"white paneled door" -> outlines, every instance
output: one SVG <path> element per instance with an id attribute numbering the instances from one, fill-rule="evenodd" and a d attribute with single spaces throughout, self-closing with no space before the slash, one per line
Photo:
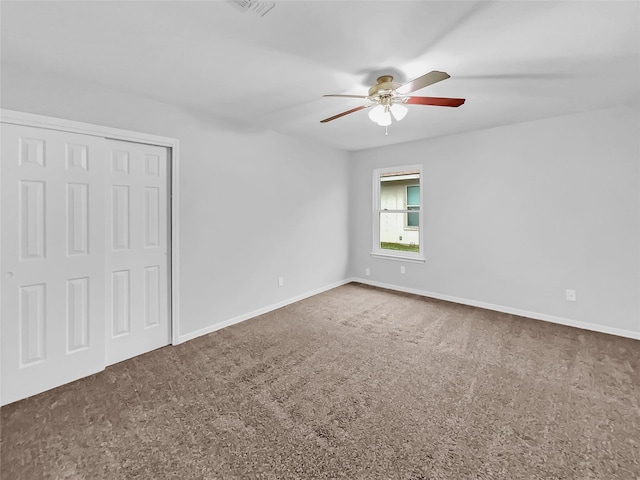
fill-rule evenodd
<path id="1" fill-rule="evenodd" d="M 121 361 L 168 344 L 170 337 L 170 329 L 168 317 L 168 249 L 167 148 L 128 142 L 109 140 L 107 155 L 108 202 L 106 215 L 108 228 L 107 237 L 107 342 L 106 357 L 108 365 Z"/>
<path id="2" fill-rule="evenodd" d="M 1 363 L 0 400 L 3 405 L 97 372 L 109 365 L 170 343 L 168 268 L 168 148 L 111 140 L 98 136 L 1 123 L 1 240 L 0 251 L 1 273 Z"/>
<path id="3" fill-rule="evenodd" d="M 105 343 L 104 282 L 105 228 L 103 219 L 104 205 L 104 178 L 103 171 L 106 144 L 102 138 L 2 123 L 1 169 L 2 206 L 1 275 L 1 400 L 5 404 L 94 373 L 104 368 Z"/>

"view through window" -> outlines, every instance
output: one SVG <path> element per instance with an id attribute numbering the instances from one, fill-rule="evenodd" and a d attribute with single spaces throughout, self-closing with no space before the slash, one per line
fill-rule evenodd
<path id="1" fill-rule="evenodd" d="M 380 169 L 375 171 L 374 178 L 376 210 L 375 234 L 377 246 L 374 251 L 389 251 L 401 253 L 420 254 L 421 227 L 420 223 L 421 215 L 421 192 L 420 183 L 421 171 L 420 167 L 407 168 L 405 169 Z"/>

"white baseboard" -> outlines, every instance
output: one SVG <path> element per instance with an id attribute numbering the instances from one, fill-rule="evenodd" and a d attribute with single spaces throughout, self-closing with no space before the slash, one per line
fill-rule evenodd
<path id="1" fill-rule="evenodd" d="M 572 327 L 640 340 L 640 332 L 615 328 L 534 312 L 457 297 L 384 283 L 356 277 L 352 277 L 279 302 L 235 317 L 215 324 L 196 331 L 179 336 L 176 345 L 198 337 L 244 321 L 299 301 L 352 282 L 356 282 L 368 285 L 411 294 L 472 306 L 495 311 Z"/>
<path id="2" fill-rule="evenodd" d="M 573 320 L 565 318 L 498 305 L 441 294 L 409 288 L 354 277 L 349 279 L 346 283 L 351 282 L 357 282 L 368 285 L 423 296 L 486 309 L 548 322 L 587 330 L 640 340 L 640 331 L 626 330 Z"/>
<path id="3" fill-rule="evenodd" d="M 178 336 L 178 341 L 172 344 L 176 345 L 198 337 L 244 321 L 299 301 L 349 283 L 353 280 L 347 279 L 298 295 L 282 301 L 235 317 L 215 324 L 193 332 Z"/>

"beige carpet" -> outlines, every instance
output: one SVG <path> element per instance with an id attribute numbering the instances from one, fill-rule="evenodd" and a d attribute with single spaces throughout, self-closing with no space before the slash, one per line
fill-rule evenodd
<path id="1" fill-rule="evenodd" d="M 111 367 L 104 372 L 2 408 L 1 479 L 15 479 L 292 479 L 303 478 L 404 479 L 640 479 L 640 342 L 355 284 L 350 284 L 175 347 L 167 347 Z"/>

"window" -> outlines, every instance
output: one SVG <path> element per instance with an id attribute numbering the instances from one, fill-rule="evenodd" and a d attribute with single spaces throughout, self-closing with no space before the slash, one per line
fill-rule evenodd
<path id="1" fill-rule="evenodd" d="M 376 256 L 413 261 L 424 261 L 421 243 L 422 235 L 422 188 L 421 183 L 422 165 L 376 169 L 373 174 L 373 188 L 374 210 L 373 214 L 374 242 L 372 255 Z"/>
<path id="2" fill-rule="evenodd" d="M 420 189 L 419 185 L 408 185 L 406 188 L 406 201 L 407 209 L 411 211 L 411 210 L 418 211 L 420 210 Z M 413 212 L 408 212 L 407 215 L 407 227 L 419 227 L 419 213 Z"/>

